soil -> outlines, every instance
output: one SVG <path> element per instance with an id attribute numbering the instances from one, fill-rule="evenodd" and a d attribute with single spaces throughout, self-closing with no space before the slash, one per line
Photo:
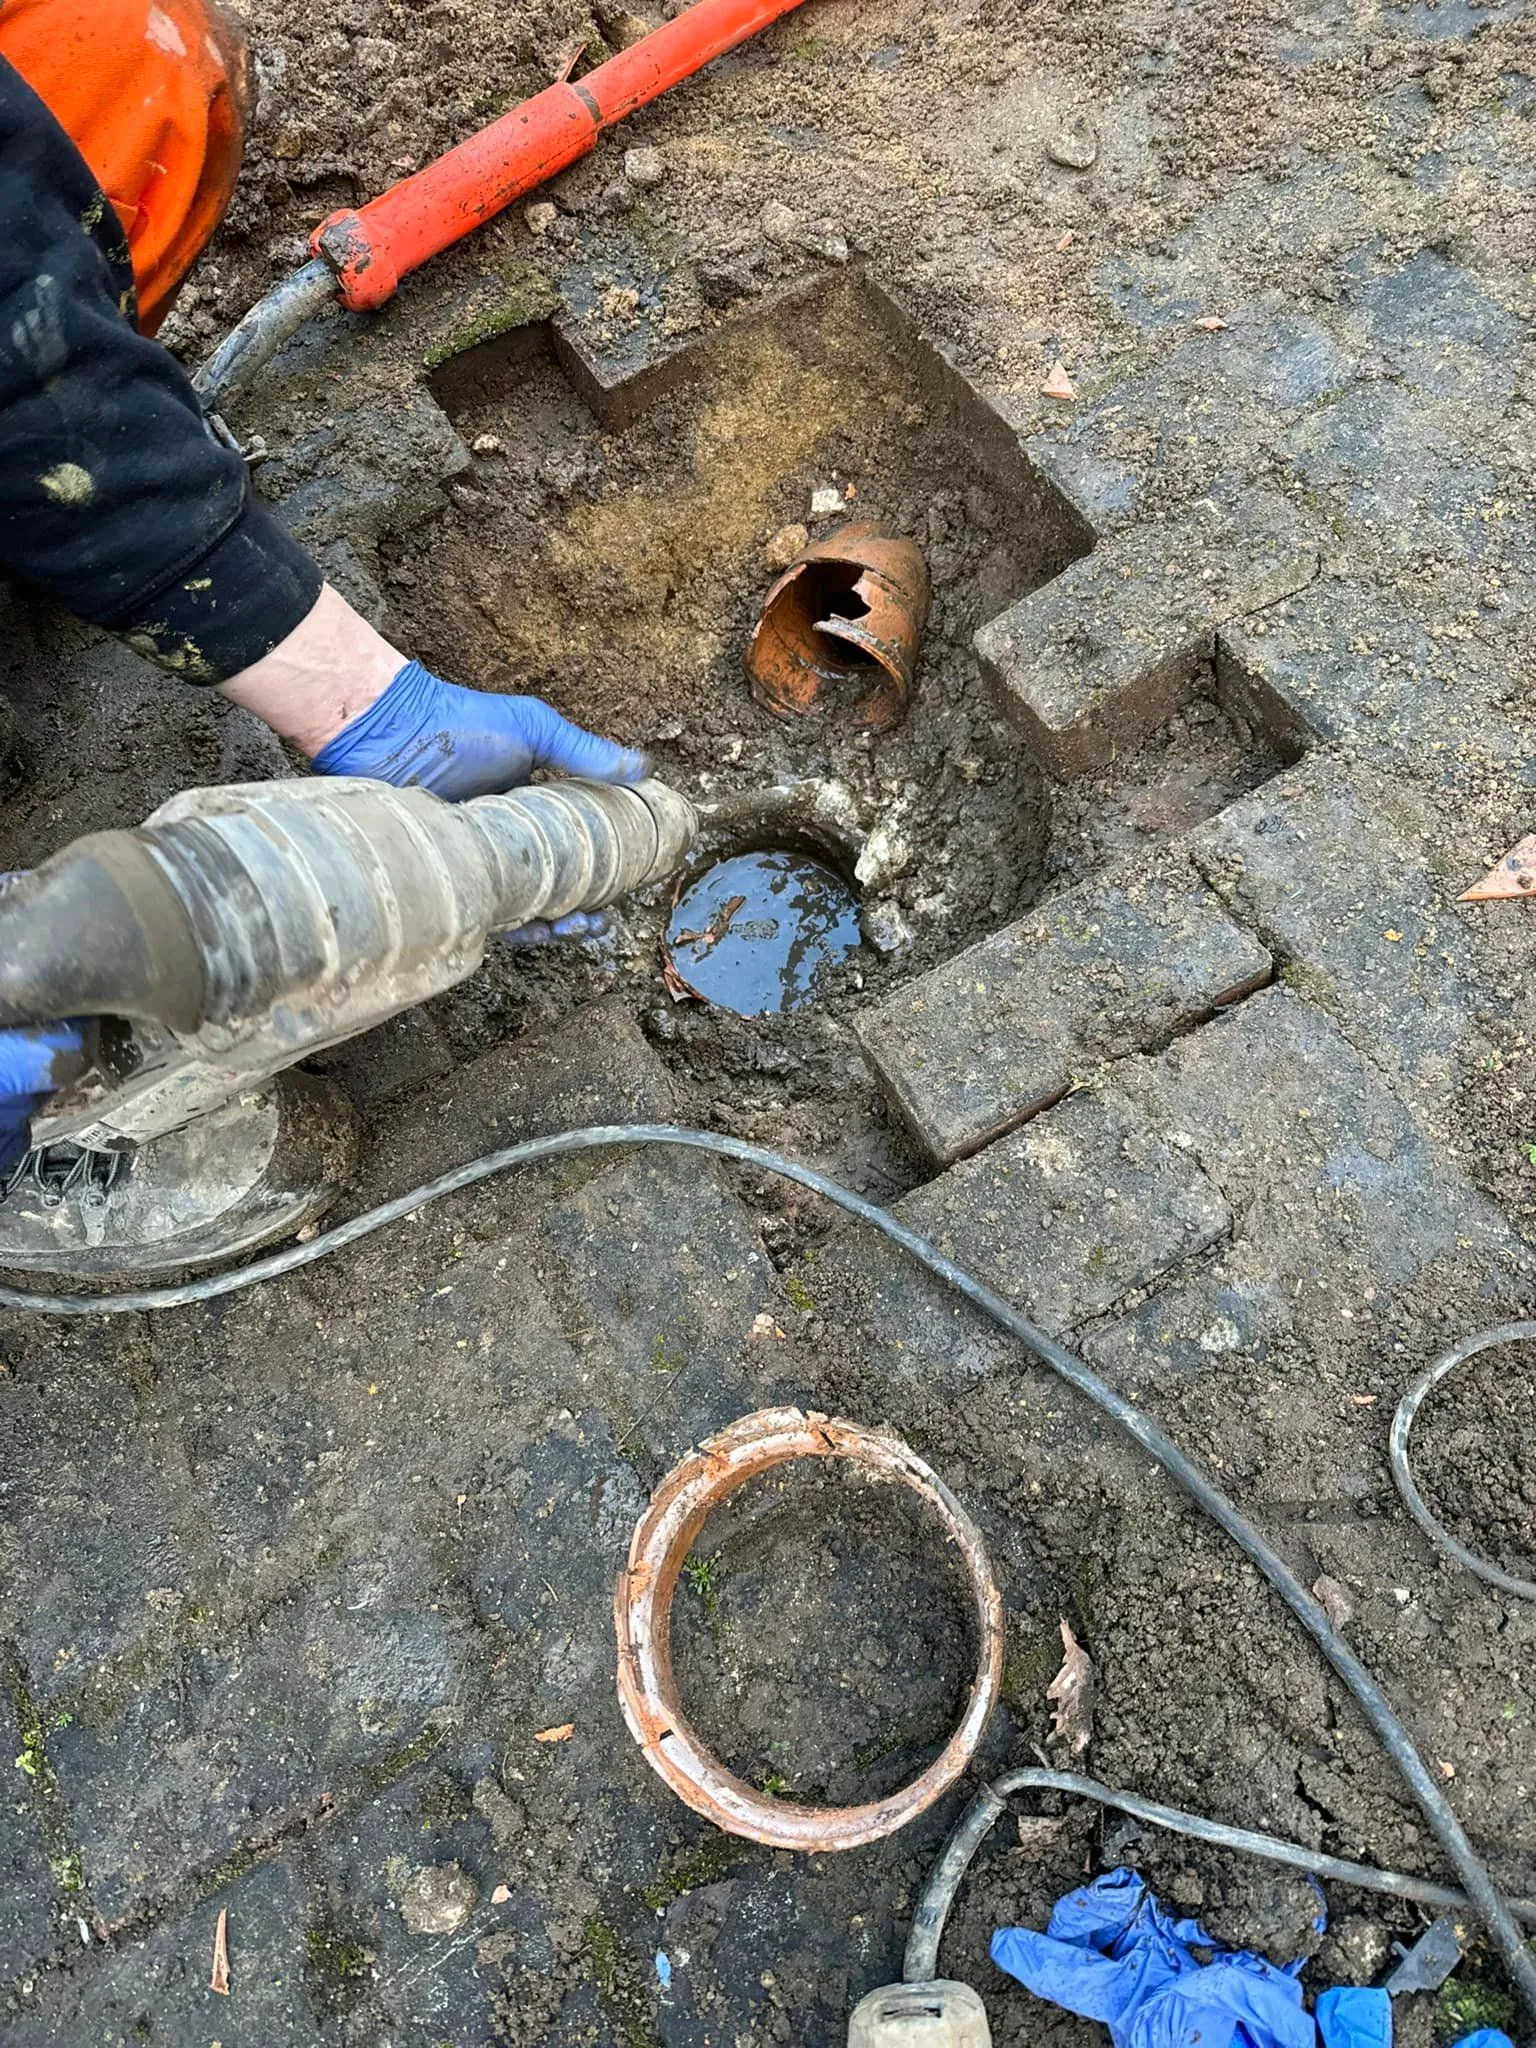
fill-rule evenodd
<path id="1" fill-rule="evenodd" d="M 1529 1343 L 1502 1346 L 1469 1360 L 1433 1391 L 1415 1424 L 1410 1448 L 1415 1478 L 1431 1511 L 1458 1540 L 1490 1563 L 1513 1575 L 1536 1581 L 1536 1441 L 1531 1375 L 1536 1353 Z"/>
<path id="2" fill-rule="evenodd" d="M 608 939 L 578 951 L 502 954 L 430 1012 L 455 1063 L 607 996 L 636 1019 L 676 1084 L 678 1117 L 780 1147 L 887 1201 L 927 1176 L 856 1051 L 854 1011 L 1049 896 L 1210 816 L 1284 764 L 1208 687 L 1139 750 L 1066 787 L 1039 773 L 995 721 L 970 643 L 975 628 L 1071 557 L 1059 530 L 1025 517 L 1021 478 L 956 429 L 931 346 L 870 319 L 838 256 L 839 237 L 1025 430 L 1050 412 L 1039 385 L 1059 355 L 1089 393 L 1122 374 L 1139 344 L 1097 280 L 1108 251 L 1153 258 L 1223 198 L 1249 191 L 1262 224 L 1272 180 L 1306 158 L 1383 150 L 1383 95 L 1427 97 L 1419 153 L 1461 128 L 1529 54 L 1501 5 L 1471 42 L 1438 38 L 1424 8 L 1249 0 L 813 0 L 801 13 L 625 132 L 663 151 L 665 182 L 636 201 L 613 148 L 560 182 L 558 227 L 536 237 L 519 211 L 442 260 L 369 344 L 384 395 L 422 380 L 421 306 L 507 264 L 546 283 L 576 262 L 602 309 L 607 254 L 646 208 L 668 337 L 710 344 L 632 428 L 607 427 L 572 388 L 541 328 L 527 347 L 489 344 L 434 371 L 432 388 L 474 456 L 434 521 L 386 537 L 380 567 L 391 637 L 456 680 L 544 694 L 574 718 L 650 749 L 660 773 L 710 801 L 810 777 L 844 793 L 854 844 L 820 849 L 845 872 L 873 838 L 864 907 L 899 915 L 902 944 L 863 950 L 807 1014 L 744 1020 L 669 999 L 656 973 L 669 896 L 625 908 Z M 1099 1667 L 1094 1773 L 1370 1860 L 1441 1873 L 1438 1857 L 1366 1733 L 1226 1541 L 1031 1367 L 972 1373 L 976 1326 L 948 1321 L 923 1378 L 890 1347 L 908 1298 L 829 1254 L 811 1302 L 796 1255 L 840 1243 L 811 1205 L 745 1175 L 736 1181 L 772 1258 L 806 1297 L 780 1368 L 823 1405 L 900 1429 L 983 1522 L 1010 1607 L 1008 1695 L 981 1762 L 1073 1761 L 1053 1740 L 1045 1693 L 1069 1618 Z M 1347 1575 L 1361 1606 L 1351 1637 L 1453 1773 L 1459 1810 L 1513 1887 L 1536 1852 L 1511 1776 L 1479 1767 L 1533 1707 L 1529 1636 L 1435 1564 L 1399 1527 L 1382 1446 L 1403 1366 L 1491 1319 L 1474 1271 L 1448 1260 L 1385 1303 L 1361 1306 L 1347 1255 L 1305 1283 L 1321 1300 L 1239 1380 L 1171 1372 L 1147 1397 L 1304 1570 Z M 972 1665 L 963 1587 L 917 1512 L 886 1491 L 800 1472 L 740 1497 L 715 1523 L 678 1600 L 678 1669 L 702 1732 L 748 1776 L 812 1798 L 868 1797 L 903 1778 L 949 1726 Z M 315 220 L 377 191 L 550 79 L 577 40 L 601 57 L 602 31 L 584 7 L 461 0 L 243 0 L 262 87 L 236 208 L 164 335 L 190 360 L 303 255 Z M 1095 2031 L 998 1984 L 984 1956 L 994 1926 L 1036 1924 L 1090 1870 L 1126 1860 L 1224 1939 L 1317 1963 L 1312 1981 L 1379 1976 L 1387 1942 L 1423 1925 L 1412 1908 L 1347 1896 L 1326 1938 L 1305 1882 L 1045 1798 L 1033 1802 L 1061 1831 L 1027 1846 L 1002 1822 L 960 1894 L 944 1966 L 986 1986 L 998 2041 L 1085 2048 Z M 880 738 L 833 719 L 777 720 L 751 699 L 741 653 L 771 578 L 768 545 L 823 486 L 922 540 L 936 589 L 911 716 Z M 21 741 L 32 778 L 4 819 L 3 865 L 35 859 L 65 835 L 139 816 L 181 784 L 274 772 L 215 707 L 148 687 L 91 759 L 55 698 Z M 529 1766 L 526 1882 L 576 1932 L 542 1965 L 512 1954 L 506 2038 L 615 2040 L 613 2006 L 582 2007 L 615 1967 L 579 1933 L 596 1900 L 592 1866 L 632 1893 L 655 1863 L 610 1758 L 582 1801 L 559 1789 L 557 1751 Z M 814 1908 L 838 1967 L 890 1972 L 938 1828 L 838 1869 L 786 1872 L 715 2040 L 839 2040 L 847 2004 L 767 1959 L 797 1901 Z M 1461 1538 L 1513 1570 L 1532 1569 L 1533 1457 L 1524 1359 L 1478 1359 L 1432 1397 L 1415 1436 L 1425 1496 Z M 1510 1146 L 1536 1095 L 1531 1044 L 1511 1031 L 1469 1136 L 1477 1170 L 1519 1224 L 1534 1215 L 1530 1167 Z M 226 1372 L 229 1411 L 270 1335 L 250 1302 L 206 1338 L 133 1337 L 159 1373 Z M 1536 269 L 1536 199 L 1493 207 L 1469 192 L 1439 236 L 1458 260 Z M 1257 229 L 1226 252 L 1232 298 L 1271 288 L 1310 302 L 1313 256 Z M 707 1883 L 668 1896 L 661 1939 L 703 1949 L 724 1906 Z M 394 1258 L 458 1260 L 467 1227 L 444 1222 L 364 1273 L 382 1292 Z M 1043 145 L 1080 113 L 1100 140 L 1091 176 L 1053 166 Z M 363 1311 L 323 1270 L 312 1299 L 321 1352 Z M 820 249 L 815 301 L 773 296 Z M 598 327 L 620 348 L 632 313 L 621 292 Z M 533 1650 L 508 1642 L 509 1676 L 534 1687 Z M 386 1102 L 373 1121 L 383 1150 L 408 1112 Z M 1418 247 L 1425 223 L 1405 199 L 1402 247 Z M 1421 2048 L 1432 2022 L 1422 2006 L 1398 2037 Z"/>

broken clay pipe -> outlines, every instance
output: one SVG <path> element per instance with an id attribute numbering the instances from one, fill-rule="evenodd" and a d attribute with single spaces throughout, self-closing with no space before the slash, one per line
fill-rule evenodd
<path id="1" fill-rule="evenodd" d="M 748 649 L 746 665 L 755 697 L 768 709 L 783 716 L 813 714 L 827 684 L 871 685 L 855 707 L 854 718 L 873 731 L 888 730 L 903 718 L 912 692 L 919 650 L 931 602 L 931 580 L 922 552 L 914 542 L 871 522 L 849 524 L 813 543 L 771 588 Z"/>
<path id="2" fill-rule="evenodd" d="M 857 1848 L 897 1831 L 932 1805 L 961 1775 L 977 1747 L 1000 1692 L 1004 1649 L 1004 1608 L 979 1531 L 938 1476 L 898 1438 L 854 1424 L 789 1408 L 758 1411 L 706 1441 L 663 1480 L 635 1531 L 615 1592 L 619 1695 L 626 1722 L 652 1768 L 690 1808 L 726 1832 L 785 1850 L 817 1852 Z M 856 1807 L 816 1808 L 773 1797 L 748 1786 L 702 1747 L 683 1714 L 670 1659 L 670 1616 L 677 1579 L 712 1510 L 749 1480 L 780 1465 L 805 1457 L 841 1457 L 908 1486 L 936 1509 L 973 1583 L 980 1645 L 977 1670 L 960 1724 L 940 1754 L 916 1779 L 884 1799 Z"/>

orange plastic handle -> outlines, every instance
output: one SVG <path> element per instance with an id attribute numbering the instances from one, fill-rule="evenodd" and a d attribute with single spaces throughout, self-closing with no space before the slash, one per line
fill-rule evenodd
<path id="1" fill-rule="evenodd" d="M 389 300 L 405 275 L 589 152 L 607 128 L 802 4 L 802 0 L 696 0 L 696 4 L 576 82 L 554 84 L 361 208 L 332 214 L 311 237 L 311 251 L 332 265 L 344 304 L 355 310 L 375 309 Z"/>

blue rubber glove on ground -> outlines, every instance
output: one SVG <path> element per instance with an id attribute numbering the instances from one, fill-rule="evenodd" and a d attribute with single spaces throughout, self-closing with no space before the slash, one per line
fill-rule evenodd
<path id="1" fill-rule="evenodd" d="M 60 1056 L 82 1051 L 82 1037 L 78 1028 L 68 1022 L 23 1030 L 0 1031 L 0 1170 L 7 1168 L 29 1145 L 29 1119 L 56 1086 L 56 1063 Z"/>
<path id="2" fill-rule="evenodd" d="M 993 1961 L 1040 1997 L 1108 2026 L 1114 2048 L 1186 2048 L 1197 2040 L 1203 2048 L 1316 2048 L 1316 2032 L 1295 1976 L 1250 1953 L 1226 1950 L 1192 1919 L 1173 1920 L 1134 1872 L 1122 1868 L 1059 1900 L 1045 1935 L 1025 1929 L 1001 1929 L 990 1944 Z M 1211 1953 L 1212 1961 L 1202 1964 L 1194 1949 Z"/>
<path id="3" fill-rule="evenodd" d="M 602 782 L 627 783 L 641 780 L 648 770 L 645 757 L 573 725 L 540 699 L 478 691 L 446 683 L 414 661 L 402 668 L 379 698 L 348 725 L 313 759 L 313 770 L 320 775 L 370 777 L 398 787 L 417 786 L 451 802 L 503 791 L 527 782 L 535 771 L 546 770 Z"/>
<path id="4" fill-rule="evenodd" d="M 1391 1997 L 1383 1988 L 1346 1986 L 1326 1989 L 1318 1995 L 1315 2006 L 1315 2020 L 1323 2048 L 1393 2048 L 1393 2024 Z"/>

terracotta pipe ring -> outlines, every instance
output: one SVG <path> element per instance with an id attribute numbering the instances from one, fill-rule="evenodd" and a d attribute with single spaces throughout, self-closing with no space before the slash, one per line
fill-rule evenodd
<path id="1" fill-rule="evenodd" d="M 689 1807 L 725 1831 L 781 1849 L 814 1853 L 855 1848 L 896 1832 L 933 1804 L 961 1775 L 977 1747 L 1000 1692 L 1004 1653 L 1004 1607 L 978 1530 L 938 1476 L 895 1436 L 796 1408 L 759 1410 L 706 1441 L 663 1480 L 636 1528 L 615 1595 L 619 1695 L 626 1722 L 652 1768 Z M 686 1721 L 676 1689 L 670 1655 L 670 1613 L 678 1577 L 704 1524 L 717 1506 L 749 1480 L 778 1466 L 805 1457 L 842 1457 L 907 1485 L 934 1508 L 964 1561 L 974 1592 L 980 1643 L 979 1664 L 960 1723 L 939 1755 L 916 1779 L 884 1799 L 856 1807 L 816 1808 L 770 1797 L 742 1781 L 703 1748 Z"/>

